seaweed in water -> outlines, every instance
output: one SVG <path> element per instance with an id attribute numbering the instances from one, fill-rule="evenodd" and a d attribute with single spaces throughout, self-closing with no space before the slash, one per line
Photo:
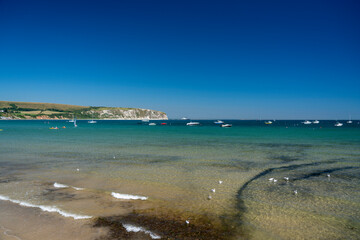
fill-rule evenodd
<path id="1" fill-rule="evenodd" d="M 151 239 L 149 235 L 142 232 L 128 232 L 122 224 L 131 224 L 136 226 L 140 226 L 166 239 L 206 239 L 210 240 L 215 239 L 219 240 L 224 239 L 229 239 L 233 235 L 233 231 L 230 225 L 221 223 L 216 225 L 211 219 L 204 216 L 200 217 L 195 220 L 191 220 L 188 225 L 184 220 L 171 218 L 132 213 L 126 216 L 118 216 L 100 217 L 95 220 L 94 227 L 109 227 L 109 235 L 101 238 L 97 240 L 122 239 Z"/>

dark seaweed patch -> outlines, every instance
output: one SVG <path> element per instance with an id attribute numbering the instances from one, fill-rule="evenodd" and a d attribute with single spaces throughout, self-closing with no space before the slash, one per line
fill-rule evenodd
<path id="1" fill-rule="evenodd" d="M 153 216 L 135 213 L 125 216 L 120 216 L 100 217 L 95 220 L 94 227 L 109 227 L 109 234 L 107 237 L 103 237 L 97 240 L 120 239 L 151 239 L 148 234 L 141 233 L 127 232 L 122 223 L 131 224 L 135 226 L 140 226 L 166 239 L 210 239 L 208 240 L 216 239 L 218 240 L 231 238 L 233 234 L 233 228 L 227 224 L 215 224 L 211 219 L 204 216 L 200 217 L 195 220 L 191 220 L 190 224 L 186 224 L 184 220 L 174 218 Z"/>
<path id="2" fill-rule="evenodd" d="M 73 199 L 77 196 L 74 194 L 63 192 L 62 193 L 61 189 L 46 189 L 41 193 L 42 198 L 52 201 L 57 200 L 68 200 L 66 201 L 75 200 Z"/>
<path id="3" fill-rule="evenodd" d="M 309 173 L 303 175 L 295 178 L 294 177 L 292 181 L 295 181 L 307 179 L 313 177 L 317 177 L 323 175 L 328 174 L 339 171 L 353 169 L 358 169 L 358 167 L 344 167 L 340 168 L 335 168 L 322 170 L 316 171 Z"/>

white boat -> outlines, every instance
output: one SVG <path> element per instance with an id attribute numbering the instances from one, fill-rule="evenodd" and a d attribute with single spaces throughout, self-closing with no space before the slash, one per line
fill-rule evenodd
<path id="1" fill-rule="evenodd" d="M 311 124 L 311 122 L 307 120 L 308 121 L 301 122 L 306 125 Z"/>
<path id="2" fill-rule="evenodd" d="M 149 123 L 149 126 L 155 126 L 157 124 L 155 123 Z"/>
<path id="3" fill-rule="evenodd" d="M 222 124 L 221 127 L 228 128 L 228 127 L 232 127 L 232 124 Z"/>
<path id="4" fill-rule="evenodd" d="M 142 122 L 145 123 L 149 122 L 149 119 L 142 119 Z"/>
<path id="5" fill-rule="evenodd" d="M 339 127 L 343 126 L 343 123 L 338 122 L 333 126 Z"/>
<path id="6" fill-rule="evenodd" d="M 185 125 L 190 126 L 197 126 L 201 124 L 198 122 L 190 122 Z"/>
<path id="7" fill-rule="evenodd" d="M 320 121 L 317 120 L 313 121 L 313 124 L 319 124 L 319 122 Z"/>
<path id="8" fill-rule="evenodd" d="M 218 120 L 213 123 L 217 124 L 223 124 L 224 122 L 220 120 Z"/>
<path id="9" fill-rule="evenodd" d="M 90 121 L 87 122 L 89 123 L 96 123 L 98 122 L 94 120 L 90 120 Z"/>
<path id="10" fill-rule="evenodd" d="M 274 122 L 270 121 L 266 121 L 265 124 L 272 124 Z"/>
<path id="11" fill-rule="evenodd" d="M 188 120 L 188 118 L 184 117 L 182 117 L 181 120 Z"/>
<path id="12" fill-rule="evenodd" d="M 70 120 L 67 122 L 74 123 L 75 121 L 75 119 L 74 118 Z"/>

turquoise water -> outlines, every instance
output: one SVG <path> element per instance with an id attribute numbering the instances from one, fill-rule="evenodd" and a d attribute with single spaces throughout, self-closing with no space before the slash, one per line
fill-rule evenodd
<path id="1" fill-rule="evenodd" d="M 198 216 L 208 216 L 214 223 L 219 219 L 227 219 L 222 224 L 229 224 L 233 230 L 232 238 L 265 239 L 358 239 L 360 231 L 360 125 L 358 121 L 339 127 L 334 127 L 335 121 L 322 121 L 318 124 L 305 125 L 298 121 L 276 121 L 270 125 L 265 125 L 263 121 L 226 121 L 233 124 L 233 128 L 222 128 L 209 121 L 200 121 L 201 127 L 187 127 L 185 121 L 165 121 L 167 125 L 149 126 L 138 121 L 100 121 L 96 124 L 89 124 L 85 121 L 78 121 L 78 127 L 74 129 L 73 124 L 63 121 L 0 121 L 0 177 L 0 196 L 41 206 L 55 206 L 61 210 L 83 216 L 105 216 L 126 214 L 134 210 L 143 210 L 150 214 L 167 215 L 171 218 L 196 220 Z M 117 204 L 119 200 L 111 196 L 113 192 L 135 196 L 146 196 L 148 200 L 121 200 L 123 205 Z M 55 182 L 71 187 L 58 189 L 53 186 Z M 76 192 L 71 186 L 85 189 Z M 58 130 L 48 129 L 57 126 Z M 278 181 L 269 181 L 270 177 Z M 124 202 L 131 205 L 124 206 Z"/>

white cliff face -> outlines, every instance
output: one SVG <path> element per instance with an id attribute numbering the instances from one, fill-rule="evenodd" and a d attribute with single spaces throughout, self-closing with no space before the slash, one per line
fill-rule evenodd
<path id="1" fill-rule="evenodd" d="M 97 118 L 97 116 L 102 119 L 106 119 L 129 120 L 140 120 L 144 119 L 153 120 L 167 120 L 168 118 L 166 114 L 162 112 L 153 110 L 145 109 L 130 109 L 114 108 L 110 108 L 108 109 L 93 109 L 86 112 L 85 113 L 90 115 L 94 115 L 94 118 Z"/>

